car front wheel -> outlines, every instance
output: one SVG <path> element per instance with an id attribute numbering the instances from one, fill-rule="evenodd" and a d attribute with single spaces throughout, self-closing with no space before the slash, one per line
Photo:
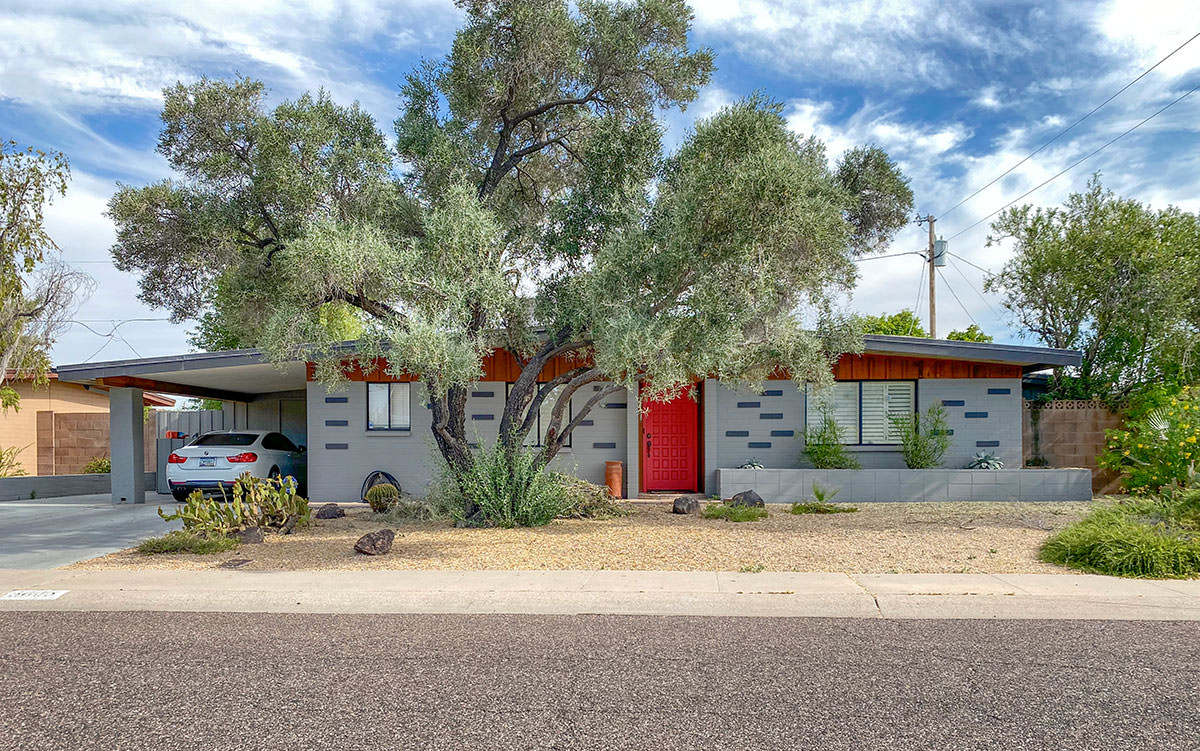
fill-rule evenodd
<path id="1" fill-rule="evenodd" d="M 190 491 L 186 489 L 172 489 L 171 493 L 174 499 L 179 502 L 185 502 L 190 494 Z"/>

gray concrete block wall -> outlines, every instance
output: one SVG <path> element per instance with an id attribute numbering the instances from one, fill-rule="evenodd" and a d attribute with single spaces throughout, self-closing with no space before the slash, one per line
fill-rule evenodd
<path id="1" fill-rule="evenodd" d="M 946 469 L 964 468 L 977 452 L 986 451 L 997 456 L 1004 461 L 1006 468 L 1022 468 L 1022 412 L 1020 379 L 988 379 L 923 379 L 918 382 L 918 409 L 923 412 L 931 405 L 944 403 L 949 428 L 954 431 L 950 448 L 942 461 Z"/>
<path id="2" fill-rule="evenodd" d="M 900 470 L 815 470 L 809 469 L 781 470 L 777 469 L 747 470 L 722 468 L 717 471 L 717 491 L 723 499 L 742 491 L 753 489 L 768 503 L 790 503 L 812 499 L 814 483 L 828 491 L 838 491 L 831 501 L 848 503 L 958 501 L 997 502 L 1014 501 L 1087 501 L 1092 499 L 1091 472 L 1085 469 L 1038 469 L 972 470 L 960 469 Z"/>
<path id="3" fill-rule="evenodd" d="M 342 392 L 328 392 L 323 384 L 308 383 L 309 493 L 312 501 L 356 501 L 363 481 L 371 471 L 380 470 L 393 474 L 406 492 L 423 494 L 436 478 L 443 461 L 433 442 L 430 411 L 423 384 L 410 384 L 410 431 L 366 431 L 366 383 L 353 382 Z M 599 405 L 586 416 L 593 424 L 579 426 L 573 433 L 572 446 L 561 451 L 550 466 L 558 470 L 572 473 L 598 484 L 604 481 L 605 461 L 625 459 L 627 444 L 625 430 L 627 409 Z M 505 382 L 481 382 L 470 387 L 466 409 L 468 441 L 483 446 L 495 444 L 507 392 Z M 573 407 L 580 408 L 594 393 L 586 386 L 572 397 Z M 608 398 L 605 403 L 625 403 L 624 393 Z"/>
<path id="4" fill-rule="evenodd" d="M 767 381 L 761 391 L 731 388 L 713 379 L 706 379 L 703 390 L 704 428 L 703 443 L 706 493 L 716 486 L 716 469 L 724 467 L 737 467 L 751 459 L 757 459 L 767 467 L 790 468 L 801 466 L 803 459 L 805 421 L 805 394 L 791 381 Z M 793 435 L 778 435 L 789 430 Z"/>
<path id="5" fill-rule="evenodd" d="M 111 477 L 108 473 L 92 474 L 42 476 L 25 476 L 0 478 L 0 501 L 9 501 L 38 499 L 78 495 L 107 494 L 112 490 Z M 156 472 L 145 472 L 143 476 L 145 489 L 152 490 L 156 487 Z"/>

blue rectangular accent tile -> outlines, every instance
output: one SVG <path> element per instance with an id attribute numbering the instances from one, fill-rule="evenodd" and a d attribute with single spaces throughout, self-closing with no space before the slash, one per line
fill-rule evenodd
<path id="1" fill-rule="evenodd" d="M 760 448 L 762 449 L 771 448 L 772 443 L 768 442 L 749 442 L 748 445 L 749 448 Z"/>
<path id="2" fill-rule="evenodd" d="M 744 402 L 737 402 L 737 408 L 761 408 L 761 403 L 757 401 L 750 402 L 750 401 Z"/>
<path id="3" fill-rule="evenodd" d="M 963 400 L 944 399 L 942 402 L 942 406 L 949 407 L 960 407 L 965 406 L 965 401 Z"/>
<path id="4" fill-rule="evenodd" d="M 627 408 L 627 403 L 617 403 L 606 403 L 604 406 L 609 409 L 623 409 Z"/>
<path id="5" fill-rule="evenodd" d="M 1006 395 L 1011 394 L 1011 388 L 988 388 L 986 392 L 990 395 Z"/>
<path id="6" fill-rule="evenodd" d="M 581 420 L 578 425 L 581 427 L 584 426 L 590 426 L 594 425 L 594 421 L 590 419 Z"/>
<path id="7" fill-rule="evenodd" d="M 774 390 L 766 390 L 762 392 L 762 396 L 771 397 L 782 396 L 783 393 L 782 390 L 772 389 Z"/>
<path id="8" fill-rule="evenodd" d="M 615 449 L 616 447 L 615 442 L 594 442 L 591 446 L 595 449 Z"/>
<path id="9" fill-rule="evenodd" d="M 726 437 L 749 437 L 749 430 L 728 430 L 724 432 Z"/>
<path id="10" fill-rule="evenodd" d="M 976 447 L 980 448 L 999 447 L 1000 443 L 998 440 L 981 440 L 976 442 Z"/>
<path id="11" fill-rule="evenodd" d="M 980 419 L 988 417 L 988 412 L 964 412 L 964 418 Z"/>
<path id="12" fill-rule="evenodd" d="M 771 430 L 770 435 L 774 437 L 791 437 L 795 435 L 795 430 Z"/>
<path id="13" fill-rule="evenodd" d="M 338 403 L 348 403 L 348 397 L 344 396 L 325 396 L 325 403 L 329 404 Z"/>
<path id="14" fill-rule="evenodd" d="M 348 449 L 348 443 L 326 443 L 323 447 L 327 450 L 343 450 Z"/>
<path id="15" fill-rule="evenodd" d="M 494 420 L 494 414 L 472 414 L 471 417 L 472 420 L 483 421 L 487 421 Z"/>
<path id="16" fill-rule="evenodd" d="M 955 434 L 953 429 L 939 430 L 931 431 L 931 434 L 936 435 L 947 435 L 951 436 Z"/>
<path id="17" fill-rule="evenodd" d="M 490 398 L 495 396 L 494 391 L 471 391 L 471 397 L 476 398 Z"/>
<path id="18" fill-rule="evenodd" d="M 331 427 L 341 427 L 348 426 L 349 423 L 348 420 L 326 420 L 324 425 Z"/>
<path id="19" fill-rule="evenodd" d="M 783 420 L 783 413 L 760 413 L 760 419 L 767 420 Z"/>

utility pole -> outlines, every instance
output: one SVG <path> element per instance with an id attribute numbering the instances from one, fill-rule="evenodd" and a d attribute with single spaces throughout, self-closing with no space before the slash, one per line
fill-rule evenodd
<path id="1" fill-rule="evenodd" d="M 926 217 L 929 230 L 928 253 L 929 275 L 929 338 L 937 339 L 936 308 L 935 267 L 935 217 L 931 214 Z"/>

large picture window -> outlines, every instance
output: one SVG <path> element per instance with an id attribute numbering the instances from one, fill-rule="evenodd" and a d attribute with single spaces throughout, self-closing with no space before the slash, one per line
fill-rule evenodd
<path id="1" fill-rule="evenodd" d="M 411 426 L 410 419 L 410 383 L 367 383 L 367 429 L 373 431 L 400 430 L 409 430 Z"/>
<path id="2" fill-rule="evenodd" d="M 819 424 L 827 410 L 838 426 L 843 443 L 851 445 L 896 445 L 901 440 L 890 418 L 914 412 L 916 407 L 916 383 L 912 381 L 840 381 L 826 389 L 806 389 L 806 425 L 810 431 Z"/>
<path id="3" fill-rule="evenodd" d="M 530 432 L 525 438 L 524 445 L 532 447 L 541 446 L 546 430 L 549 426 L 554 406 L 561 390 L 566 387 L 561 385 L 554 388 L 545 398 L 540 406 L 537 418 Z M 573 403 L 568 403 L 567 410 L 559 425 L 560 431 L 566 427 L 573 418 Z M 571 447 L 574 434 L 568 435 L 567 440 L 563 443 L 563 447 Z M 506 387 L 506 398 L 510 394 L 513 384 L 509 383 Z"/>

